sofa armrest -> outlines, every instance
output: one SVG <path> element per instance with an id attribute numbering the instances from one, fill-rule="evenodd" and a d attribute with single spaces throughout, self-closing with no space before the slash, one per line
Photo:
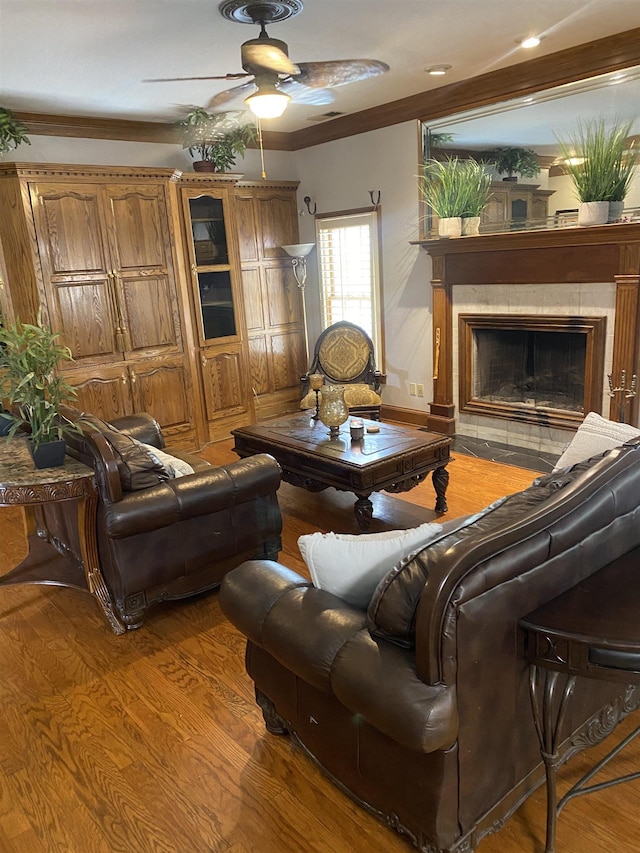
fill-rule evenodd
<path id="1" fill-rule="evenodd" d="M 165 443 L 159 423 L 149 414 L 144 412 L 113 419 L 110 423 L 121 432 L 143 443 L 152 445 L 160 449 L 164 449 Z"/>
<path id="2" fill-rule="evenodd" d="M 281 468 L 274 458 L 267 454 L 259 454 L 222 466 L 212 466 L 177 479 L 169 480 L 147 489 L 125 493 L 118 502 L 104 507 L 104 517 L 107 534 L 112 538 L 118 539 L 152 531 L 188 519 L 224 510 L 231 506 L 240 504 L 273 494 L 277 491 L 281 478 Z"/>
<path id="3" fill-rule="evenodd" d="M 309 581 L 278 563 L 266 561 L 248 561 L 228 573 L 223 580 L 219 596 L 220 605 L 227 618 L 254 644 L 261 647 L 283 666 L 317 689 L 332 694 L 355 715 L 360 715 L 377 729 L 410 749 L 426 752 L 448 748 L 455 742 L 458 725 L 455 690 L 440 684 L 425 684 L 417 675 L 413 653 L 372 637 L 367 630 L 365 613 L 326 591 L 315 588 Z"/>

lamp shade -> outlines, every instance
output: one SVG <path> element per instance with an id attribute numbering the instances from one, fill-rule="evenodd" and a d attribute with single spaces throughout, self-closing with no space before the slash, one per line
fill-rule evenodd
<path id="1" fill-rule="evenodd" d="M 245 99 L 245 103 L 253 113 L 253 114 L 262 119 L 277 118 L 283 114 L 290 100 L 290 96 L 282 92 L 273 83 L 263 83 L 256 81 L 257 85 L 257 91 Z"/>
<path id="2" fill-rule="evenodd" d="M 280 247 L 291 257 L 296 258 L 304 258 L 310 253 L 315 246 L 315 243 L 307 243 L 303 244 L 294 244 Z"/>

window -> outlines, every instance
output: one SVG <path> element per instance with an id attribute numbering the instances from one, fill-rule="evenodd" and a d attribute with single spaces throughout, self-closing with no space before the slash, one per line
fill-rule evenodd
<path id="1" fill-rule="evenodd" d="M 377 360 L 382 362 L 383 348 L 381 325 L 381 291 L 379 269 L 378 230 L 378 210 L 343 214 L 316 218 L 316 239 L 318 251 L 322 321 L 323 329 L 340 320 L 347 320 L 358 325 L 366 331 L 372 339 Z"/>

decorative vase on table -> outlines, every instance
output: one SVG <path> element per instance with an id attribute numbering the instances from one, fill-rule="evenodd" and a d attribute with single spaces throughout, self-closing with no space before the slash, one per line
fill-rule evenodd
<path id="1" fill-rule="evenodd" d="M 41 443 L 37 446 L 28 438 L 29 447 L 36 469 L 43 469 L 57 467 L 61 467 L 64 463 L 66 451 L 66 441 L 63 439 Z"/>
<path id="2" fill-rule="evenodd" d="M 329 427 L 331 437 L 338 437 L 340 425 L 346 422 L 349 416 L 349 411 L 344 398 L 345 387 L 341 385 L 324 385 L 320 393 L 320 397 L 319 418 L 325 426 Z"/>

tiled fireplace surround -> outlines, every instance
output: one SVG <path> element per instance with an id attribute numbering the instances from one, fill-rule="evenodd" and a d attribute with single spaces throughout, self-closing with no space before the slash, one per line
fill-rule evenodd
<path id="1" fill-rule="evenodd" d="M 562 284 L 534 284 L 527 286 L 503 285 L 455 285 L 452 290 L 453 335 L 452 348 L 453 401 L 458 413 L 456 428 L 456 434 L 552 453 L 561 453 L 573 433 L 563 429 L 460 411 L 459 390 L 459 367 L 458 314 L 507 315 L 554 315 L 580 317 L 605 316 L 607 329 L 600 412 L 607 412 L 609 405 L 609 389 L 607 375 L 612 372 L 613 336 L 615 313 L 615 284 L 611 282 L 596 283 Z"/>
<path id="2" fill-rule="evenodd" d="M 437 431 L 504 443 L 511 446 L 552 453 L 560 453 L 573 434 L 571 430 L 459 411 L 458 388 L 459 370 L 458 314 L 487 314 L 595 316 L 606 316 L 606 338 L 600 414 L 616 420 L 617 408 L 610 399 L 607 375 L 612 372 L 615 381 L 624 369 L 628 376 L 640 373 L 640 222 L 596 227 L 486 235 L 455 239 L 419 241 L 432 257 L 434 395 L 426 425 Z M 638 398 L 628 410 L 627 421 L 638 424 Z"/>

